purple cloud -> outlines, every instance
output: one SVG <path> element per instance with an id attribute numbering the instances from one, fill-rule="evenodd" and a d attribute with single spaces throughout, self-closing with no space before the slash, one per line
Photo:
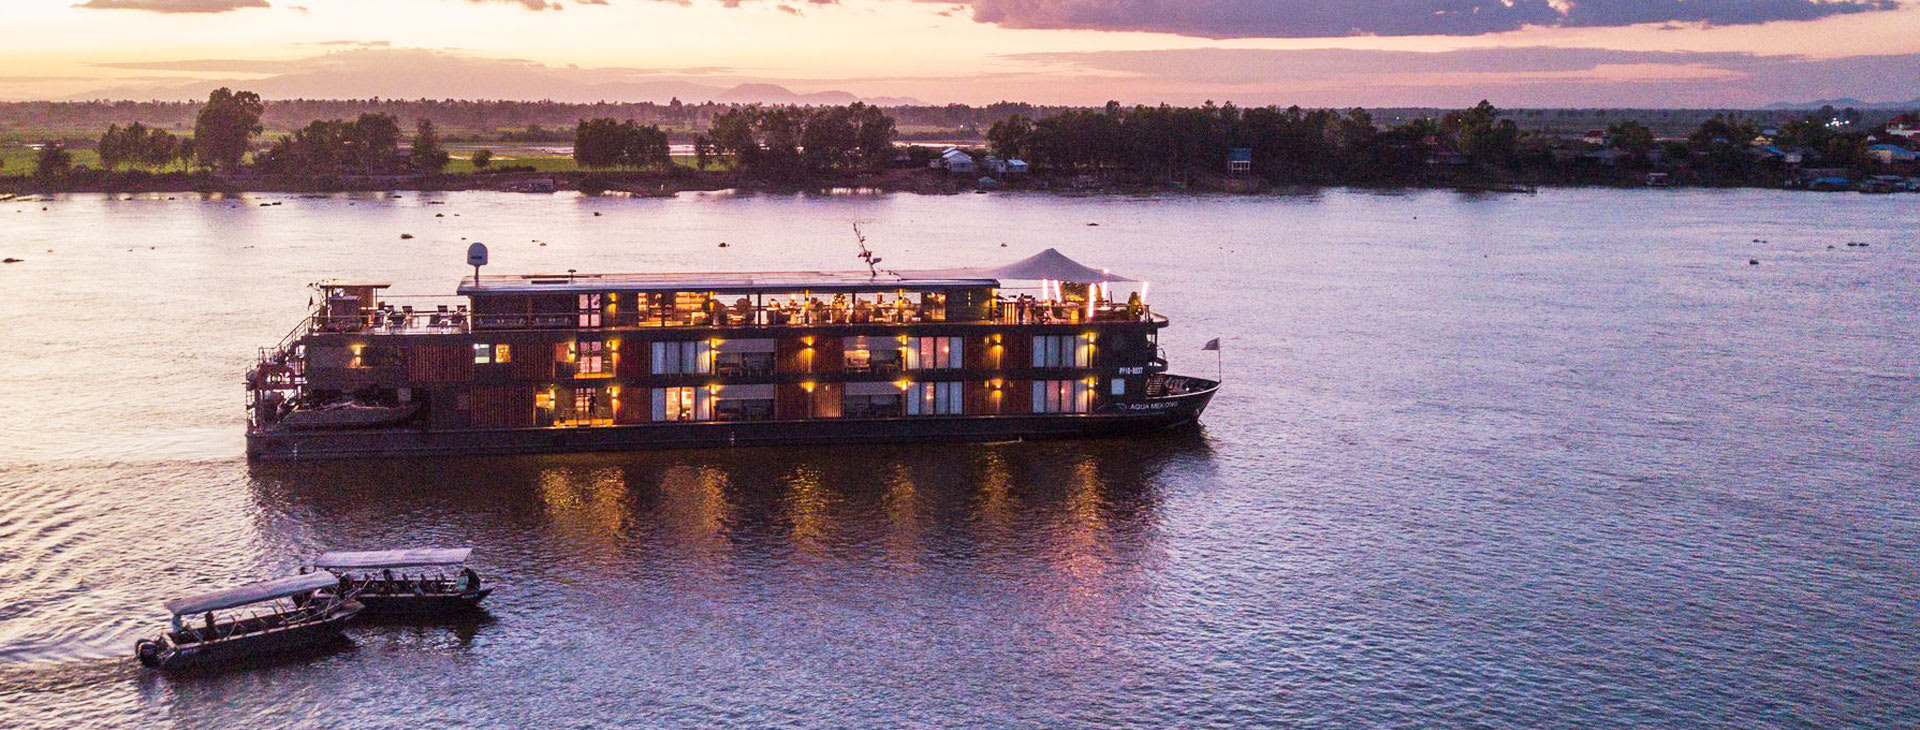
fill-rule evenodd
<path id="1" fill-rule="evenodd" d="M 1431 52 L 1350 49 L 1186 49 L 1035 53 L 1004 56 L 1009 60 L 1039 64 L 1054 74 L 1079 75 L 1089 71 L 1108 72 L 1108 84 L 1122 100 L 1197 102 L 1201 97 L 1255 104 L 1459 106 L 1486 97 L 1503 106 L 1644 106 L 1751 107 L 1787 99 L 1838 97 L 1905 100 L 1914 92 L 1899 80 L 1920 77 L 1920 53 L 1824 58 L 1744 52 L 1642 51 L 1595 48 L 1503 47 Z"/>
<path id="2" fill-rule="evenodd" d="M 266 0 L 89 0 L 72 7 L 91 9 L 114 10 L 138 10 L 163 13 L 215 13 L 231 11 L 246 8 L 265 8 L 270 6 Z"/>
<path id="3" fill-rule="evenodd" d="M 974 20 L 1013 28 L 1164 32 L 1213 38 L 1288 37 L 1341 37 L 1363 35 L 1473 35 L 1514 30 L 1529 26 L 1562 27 L 1620 26 L 1647 23 L 1682 22 L 1727 25 L 1815 19 L 1832 15 L 1898 9 L 1898 0 L 1377 0 L 1353 3 L 1344 0 L 957 0 L 972 9 Z"/>

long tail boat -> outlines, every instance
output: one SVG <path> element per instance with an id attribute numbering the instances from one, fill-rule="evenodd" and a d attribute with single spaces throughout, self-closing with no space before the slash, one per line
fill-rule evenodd
<path id="1" fill-rule="evenodd" d="M 340 639 L 341 626 L 361 611 L 362 605 L 349 597 L 316 593 L 335 584 L 335 577 L 326 573 L 309 573 L 170 600 L 164 604 L 173 617 L 169 631 L 136 643 L 135 654 L 144 665 L 163 670 L 204 668 L 238 660 L 264 657 L 311 647 Z"/>

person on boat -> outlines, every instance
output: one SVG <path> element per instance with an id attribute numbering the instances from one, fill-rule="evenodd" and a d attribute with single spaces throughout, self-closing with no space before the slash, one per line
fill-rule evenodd
<path id="1" fill-rule="evenodd" d="M 1131 319 L 1139 319 L 1143 313 L 1143 302 L 1138 291 L 1134 291 L 1129 297 L 1126 306 L 1128 314 Z"/>
<path id="2" fill-rule="evenodd" d="M 480 579 L 476 572 L 469 567 L 463 566 L 460 571 L 461 583 L 459 587 L 459 592 L 463 593 L 478 589 L 480 584 Z"/>

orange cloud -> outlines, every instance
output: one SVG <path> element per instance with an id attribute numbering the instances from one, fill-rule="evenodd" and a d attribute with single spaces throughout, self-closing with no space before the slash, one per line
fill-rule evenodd
<path id="1" fill-rule="evenodd" d="M 78 8 L 112 10 L 137 10 L 164 13 L 218 13 L 247 8 L 266 8 L 271 6 L 264 0 L 90 0 L 73 6 Z"/>

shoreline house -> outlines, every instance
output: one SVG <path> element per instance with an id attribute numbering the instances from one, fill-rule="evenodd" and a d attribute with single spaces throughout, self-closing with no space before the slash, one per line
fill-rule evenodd
<path id="1" fill-rule="evenodd" d="M 1252 149 L 1245 147 L 1236 147 L 1228 149 L 1228 175 L 1235 177 L 1245 176 L 1251 173 L 1252 161 Z"/>
<path id="2" fill-rule="evenodd" d="M 1920 152 L 1897 145 L 1891 144 L 1874 144 L 1866 148 L 1866 155 L 1883 165 L 1891 165 L 1899 163 L 1910 163 L 1920 159 Z"/>
<path id="3" fill-rule="evenodd" d="M 949 147 L 942 151 L 940 158 L 935 164 L 945 169 L 951 174 L 972 174 L 977 172 L 978 167 L 973 157 L 956 147 Z"/>

